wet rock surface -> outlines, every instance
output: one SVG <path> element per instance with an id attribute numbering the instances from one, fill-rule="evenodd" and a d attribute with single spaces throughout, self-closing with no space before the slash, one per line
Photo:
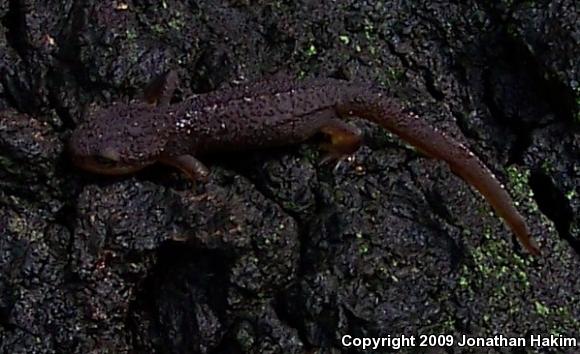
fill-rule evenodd
<path id="1" fill-rule="evenodd" d="M 580 61 L 580 31 L 575 1 L 531 2 L 498 1 L 494 5 L 393 1 L 252 2 L 248 1 L 129 1 L 97 2 L 0 0 L 0 353 L 295 353 L 350 352 L 339 344 L 342 335 L 365 336 L 451 334 L 523 336 L 539 334 L 580 335 L 580 170 Z M 310 144 L 206 159 L 212 170 L 209 183 L 193 185 L 177 172 L 159 166 L 126 178 L 97 177 L 72 168 L 66 156 L 66 140 L 89 106 L 139 98 L 148 80 L 169 68 L 176 68 L 182 81 L 175 99 L 287 71 L 296 76 L 329 76 L 374 82 L 388 88 L 426 120 L 468 144 L 503 181 L 520 206 L 544 251 L 541 259 L 527 256 L 483 199 L 439 162 L 429 160 L 372 124 L 353 120 L 365 133 L 366 146 L 336 168 L 319 164 L 322 154 Z M 489 349 L 487 353 L 576 353 L 578 348 Z M 471 353 L 473 348 L 453 348 L 446 352 Z"/>

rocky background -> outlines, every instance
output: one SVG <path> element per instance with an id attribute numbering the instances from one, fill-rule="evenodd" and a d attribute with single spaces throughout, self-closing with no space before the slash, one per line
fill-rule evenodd
<path id="1" fill-rule="evenodd" d="M 429 1 L 301 0 L 143 1 L 0 0 L 0 353 L 356 353 L 340 346 L 341 335 L 366 336 L 448 334 L 523 336 L 532 334 L 580 336 L 580 108 L 580 9 L 576 0 L 469 2 L 463 6 Z M 138 98 L 149 80 L 168 69 L 177 69 L 182 82 L 174 100 L 286 71 L 297 77 L 332 77 L 373 82 L 386 88 L 426 120 L 467 144 L 504 182 L 524 212 L 544 253 L 540 259 L 528 256 L 482 198 L 440 163 L 426 158 L 375 125 L 354 121 L 365 133 L 366 146 L 336 169 L 320 164 L 321 153 L 314 144 L 207 158 L 212 174 L 209 183 L 192 185 L 181 173 L 156 166 L 134 176 L 107 178 L 74 170 L 66 156 L 66 140 L 89 106 Z M 455 348 L 424 350 L 410 348 L 404 353 L 577 353 L 579 348 Z"/>

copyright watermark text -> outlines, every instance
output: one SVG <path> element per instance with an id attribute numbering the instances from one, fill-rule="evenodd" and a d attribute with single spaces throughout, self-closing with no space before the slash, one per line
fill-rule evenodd
<path id="1" fill-rule="evenodd" d="M 341 339 L 341 344 L 345 347 L 354 347 L 362 349 L 370 349 L 374 350 L 384 348 L 398 349 L 408 347 L 508 347 L 577 347 L 579 343 L 578 338 L 561 336 L 562 335 L 534 335 L 518 337 L 510 337 L 499 335 L 484 337 L 462 335 L 457 337 L 453 335 L 404 335 L 394 336 L 388 335 L 384 337 L 356 337 L 349 335 L 344 335 Z"/>

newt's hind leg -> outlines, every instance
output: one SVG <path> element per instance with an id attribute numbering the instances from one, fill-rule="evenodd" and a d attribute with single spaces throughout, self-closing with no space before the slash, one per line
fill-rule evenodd
<path id="1" fill-rule="evenodd" d="M 322 163 L 333 161 L 339 162 L 344 157 L 354 153 L 358 150 L 362 142 L 362 133 L 358 128 L 338 119 L 332 119 L 324 124 L 319 130 L 327 137 L 327 141 L 321 144 L 321 148 L 328 153 L 322 161 Z"/>

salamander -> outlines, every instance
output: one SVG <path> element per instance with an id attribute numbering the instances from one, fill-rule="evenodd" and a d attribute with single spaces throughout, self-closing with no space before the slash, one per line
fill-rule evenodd
<path id="1" fill-rule="evenodd" d="M 94 110 L 84 122 L 75 129 L 69 142 L 69 150 L 73 163 L 81 168 L 95 173 L 117 175 L 135 172 L 154 163 L 161 163 L 178 168 L 193 180 L 207 180 L 208 170 L 197 158 L 209 153 L 235 151 L 300 143 L 320 133 L 327 138 L 321 147 L 332 157 L 336 158 L 353 153 L 361 146 L 361 131 L 343 121 L 345 117 L 358 117 L 378 124 L 430 157 L 445 161 L 453 172 L 478 190 L 510 228 L 528 252 L 537 256 L 540 252 L 530 233 L 524 219 L 515 207 L 511 197 L 491 171 L 467 147 L 431 126 L 391 98 L 385 90 L 372 85 L 327 78 L 299 81 L 287 79 L 272 79 L 194 96 L 179 103 L 169 104 L 176 80 L 175 74 L 171 72 L 161 80 L 151 85 L 145 102 L 117 103 L 105 108 Z"/>

